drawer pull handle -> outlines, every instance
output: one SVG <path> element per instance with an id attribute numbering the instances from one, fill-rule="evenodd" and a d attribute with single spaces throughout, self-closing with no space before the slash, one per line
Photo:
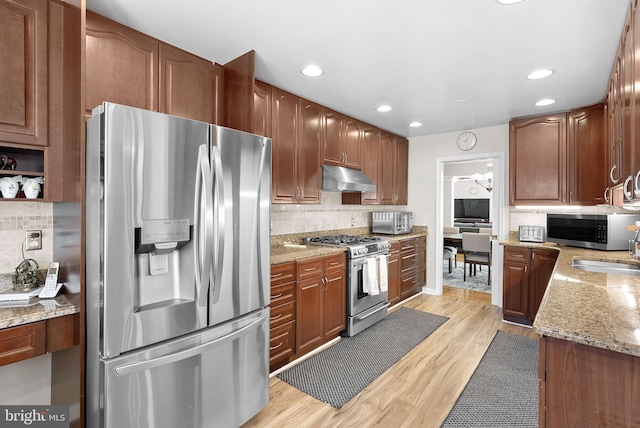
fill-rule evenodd
<path id="1" fill-rule="evenodd" d="M 310 267 L 312 268 L 305 268 L 305 272 L 306 270 L 307 272 L 316 270 L 316 268 L 314 267 Z"/>
<path id="2" fill-rule="evenodd" d="M 284 315 L 281 313 L 273 317 L 270 317 L 270 320 L 273 321 L 278 319 L 282 317 Z"/>
<path id="3" fill-rule="evenodd" d="M 279 293 L 281 294 L 273 295 L 271 297 L 272 301 L 274 299 L 276 299 L 283 296 L 283 293 Z"/>
<path id="4" fill-rule="evenodd" d="M 277 278 L 283 275 L 283 273 L 279 273 L 275 274 L 271 274 L 271 278 L 274 279 L 272 278 Z"/>
<path id="5" fill-rule="evenodd" d="M 271 347 L 270 346 L 270 351 L 276 350 L 277 349 L 281 347 L 284 343 L 285 342 L 280 342 L 277 346 Z"/>

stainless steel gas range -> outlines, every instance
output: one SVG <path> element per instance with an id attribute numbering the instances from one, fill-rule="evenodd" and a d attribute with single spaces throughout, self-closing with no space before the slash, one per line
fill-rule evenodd
<path id="1" fill-rule="evenodd" d="M 312 245 L 319 245 L 345 247 L 348 259 L 346 304 L 347 310 L 347 328 L 342 332 L 342 336 L 353 336 L 387 316 L 388 302 L 388 293 L 385 286 L 382 291 L 371 288 L 372 276 L 372 265 L 377 275 L 376 280 L 380 286 L 384 280 L 385 273 L 388 269 L 389 242 L 383 238 L 345 235 L 334 235 L 312 238 L 308 238 L 307 242 Z"/>

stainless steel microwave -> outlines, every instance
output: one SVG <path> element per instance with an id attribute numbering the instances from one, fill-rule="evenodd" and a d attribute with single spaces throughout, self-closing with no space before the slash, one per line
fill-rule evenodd
<path id="1" fill-rule="evenodd" d="M 629 240 L 634 238 L 634 232 L 627 230 L 626 226 L 635 225 L 635 221 L 640 221 L 640 215 L 628 214 L 549 214 L 547 216 L 547 240 L 555 243 L 584 248 L 612 251 L 628 250 Z"/>
<path id="2" fill-rule="evenodd" d="M 413 223 L 412 212 L 392 211 L 372 212 L 372 233 L 388 234 L 395 235 L 409 233 L 412 231 Z"/>

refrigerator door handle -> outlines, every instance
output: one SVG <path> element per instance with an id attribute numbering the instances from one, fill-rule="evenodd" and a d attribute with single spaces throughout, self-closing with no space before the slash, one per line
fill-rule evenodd
<path id="1" fill-rule="evenodd" d="M 195 276 L 197 296 L 197 302 L 199 306 L 204 306 L 206 303 L 211 267 L 211 239 L 213 232 L 213 203 L 211 197 L 212 193 L 211 191 L 212 183 L 207 145 L 201 145 L 199 149 L 196 176 L 196 185 L 194 203 L 194 224 L 195 228 L 194 233 L 195 240 L 194 244 L 195 260 Z"/>
<path id="2" fill-rule="evenodd" d="M 211 296 L 211 302 L 214 303 L 218 301 L 220 293 L 220 287 L 222 279 L 224 257 L 225 235 L 225 212 L 224 181 L 220 150 L 217 146 L 211 146 L 213 177 L 215 181 L 216 191 L 215 190 L 217 222 L 216 226 L 217 244 L 217 249 L 214 256 L 215 274 L 212 285 Z"/>
<path id="3" fill-rule="evenodd" d="M 116 375 L 120 377 L 132 374 L 144 370 L 148 370 L 165 365 L 171 364 L 188 358 L 202 354 L 216 347 L 235 339 L 261 324 L 269 314 L 267 313 L 251 323 L 231 333 L 211 341 L 186 350 L 149 360 L 127 364 L 113 368 Z"/>

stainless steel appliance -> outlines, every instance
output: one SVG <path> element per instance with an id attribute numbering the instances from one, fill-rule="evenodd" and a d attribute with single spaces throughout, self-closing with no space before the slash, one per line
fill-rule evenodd
<path id="1" fill-rule="evenodd" d="M 239 427 L 268 403 L 270 175 L 271 139 L 199 122 L 109 103 L 97 107 L 87 125 L 86 190 L 86 323 L 87 327 L 86 372 L 86 425 L 92 427 Z"/>
<path id="2" fill-rule="evenodd" d="M 387 316 L 388 302 L 388 291 L 383 291 L 378 294 L 366 292 L 364 271 L 368 263 L 376 258 L 378 262 L 388 266 L 389 242 L 381 237 L 372 237 L 341 235 L 333 235 L 307 239 L 309 244 L 330 246 L 345 247 L 348 261 L 346 306 L 347 310 L 347 328 L 342 332 L 342 336 L 353 336 Z"/>
<path id="3" fill-rule="evenodd" d="M 534 225 L 519 225 L 518 234 L 520 242 L 538 242 L 540 243 L 545 241 L 545 230 L 544 226 Z"/>
<path id="4" fill-rule="evenodd" d="M 634 225 L 636 221 L 640 221 L 640 215 L 626 214 L 549 214 L 547 216 L 547 241 L 571 246 L 601 250 L 617 251 L 628 250 L 629 240 L 634 238 L 633 232 L 627 230 L 625 226 Z"/>
<path id="5" fill-rule="evenodd" d="M 411 212 L 390 211 L 372 212 L 372 233 L 388 234 L 395 235 L 409 233 L 412 231 L 413 223 L 413 217 Z"/>

